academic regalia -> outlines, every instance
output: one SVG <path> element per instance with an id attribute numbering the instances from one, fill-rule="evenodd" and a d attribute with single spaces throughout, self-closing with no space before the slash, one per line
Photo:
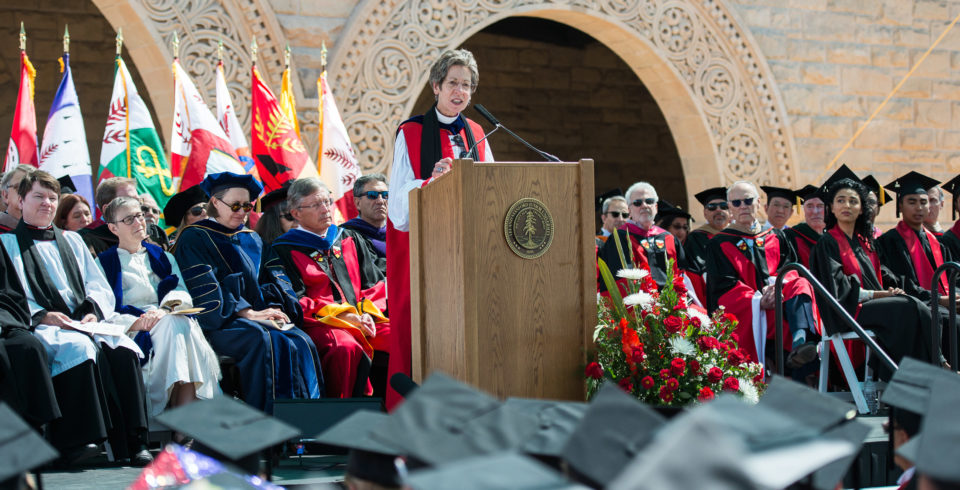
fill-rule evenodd
<path id="1" fill-rule="evenodd" d="M 221 393 L 218 383 L 220 376 L 219 360 L 207 341 L 197 321 L 187 316 L 167 314 L 150 331 L 130 333 L 144 352 L 143 374 L 147 393 L 148 411 L 154 417 L 166 408 L 173 388 L 178 383 L 193 383 L 198 399 L 208 399 Z M 165 306 L 172 310 L 192 309 L 193 301 L 181 278 L 179 268 L 172 255 L 145 241 L 141 250 L 133 254 L 118 247 L 111 247 L 96 259 L 115 294 L 116 300 L 115 312 L 122 314 L 118 322 L 128 327 L 145 312 Z"/>
<path id="2" fill-rule="evenodd" d="M 938 237 L 941 243 L 949 252 L 951 257 L 955 259 L 960 258 L 960 221 L 956 221 L 951 228 Z M 951 219 L 956 219 L 957 215 L 956 203 L 958 195 L 960 195 L 960 175 L 943 184 L 941 188 L 952 194 Z"/>
<path id="3" fill-rule="evenodd" d="M 11 231 L 16 228 L 17 224 L 19 220 L 8 213 L 8 212 L 4 211 L 0 213 L 0 233 L 6 233 Z"/>
<path id="4" fill-rule="evenodd" d="M 109 248 L 118 244 L 120 240 L 109 229 L 108 224 L 98 219 L 97 221 L 78 231 L 83 240 L 93 255 L 97 256 Z M 166 233 L 157 225 L 148 223 L 147 227 L 148 239 L 154 244 L 159 246 L 166 251 L 170 247 Z"/>
<path id="5" fill-rule="evenodd" d="M 341 235 L 337 226 L 330 226 L 323 237 L 301 228 L 293 229 L 277 238 L 273 244 L 273 249 L 284 265 L 303 310 L 303 328 L 313 339 L 321 356 L 326 385 L 327 396 L 342 398 L 372 394 L 372 387 L 367 377 L 375 351 L 390 352 L 390 322 L 382 313 L 386 306 L 386 288 L 376 264 L 376 254 L 353 237 Z M 369 313 L 376 323 L 377 334 L 368 340 L 359 327 L 336 317 L 345 312 L 357 314 Z"/>
<path id="6" fill-rule="evenodd" d="M 630 247 L 637 267 L 645 266 L 649 268 L 652 277 L 659 287 L 663 287 L 668 280 L 667 273 L 667 259 L 673 260 L 675 273 L 688 269 L 683 247 L 671 233 L 655 225 L 646 230 L 631 223 L 625 223 L 620 229 L 628 232 L 630 239 Z M 603 248 L 613 253 L 601 252 L 601 256 L 609 256 L 616 257 L 616 246 L 613 240 L 608 240 Z M 614 266 L 616 262 L 607 262 L 614 274 L 620 268 Z M 621 243 L 621 247 L 625 247 L 626 243 Z"/>
<path id="7" fill-rule="evenodd" d="M 109 436 L 114 457 L 121 459 L 128 457 L 127 451 L 143 441 L 147 428 L 144 388 L 139 363 L 142 352 L 132 340 L 125 336 L 88 335 L 79 332 L 39 323 L 48 311 L 58 311 L 78 320 L 91 313 L 101 321 L 111 321 L 115 299 L 105 279 L 77 233 L 52 228 L 40 229 L 30 226 L 21 220 L 15 232 L 0 236 L 0 241 L 7 250 L 25 292 L 35 336 L 44 344 L 51 366 L 51 373 L 62 416 L 48 426 L 47 436 L 58 449 L 69 449 L 101 441 Z"/>
<path id="8" fill-rule="evenodd" d="M 453 119 L 442 115 L 433 107 L 426 114 L 414 117 L 401 124 L 397 131 L 390 177 L 391 193 L 388 205 L 387 244 L 387 275 L 390 279 L 388 286 L 388 295 L 391 299 L 392 344 L 391 348 L 389 376 L 398 373 L 411 374 L 411 330 L 409 251 L 409 204 L 408 195 L 411 190 L 429 183 L 435 163 L 443 158 L 459 158 L 472 149 L 476 142 L 484 138 L 484 133 L 480 125 L 460 114 Z M 476 161 L 494 161 L 493 155 L 487 139 L 477 147 Z M 388 388 L 386 404 L 389 410 L 402 399 L 392 388 Z"/>
<path id="9" fill-rule="evenodd" d="M 774 338 L 774 329 L 767 326 L 775 323 L 775 309 L 764 312 L 759 309 L 762 287 L 774 283 L 779 268 L 796 260 L 796 256 L 780 230 L 770 229 L 754 234 L 746 233 L 730 227 L 717 234 L 709 243 L 707 250 L 707 302 L 709 312 L 721 306 L 738 319 L 737 333 L 739 337 L 739 346 L 748 356 L 751 361 L 763 363 L 766 338 Z M 783 284 L 783 298 L 785 302 L 804 296 L 813 300 L 813 287 L 794 272 L 790 272 Z M 812 314 L 812 318 L 804 318 L 808 326 L 817 331 L 819 322 L 815 303 L 809 310 L 803 307 L 803 313 Z M 784 336 L 784 347 L 790 350 L 792 343 L 787 326 L 790 313 L 785 307 Z"/>
<path id="10" fill-rule="evenodd" d="M 836 226 L 825 233 L 813 249 L 810 261 L 810 270 L 831 294 L 860 325 L 876 333 L 881 346 L 897 364 L 905 356 L 930 359 L 930 308 L 916 298 L 905 295 L 872 299 L 860 301 L 860 290 L 884 291 L 879 256 L 863 238 L 850 239 Z M 832 309 L 824 307 L 821 311 L 826 334 L 849 331 L 846 325 Z"/>
<path id="11" fill-rule="evenodd" d="M 352 235 L 356 239 L 361 239 L 365 241 L 367 246 L 375 253 L 376 259 L 376 266 L 384 277 L 386 277 L 386 226 L 379 228 L 375 227 L 358 216 L 342 224 L 340 228 L 348 235 Z"/>
<path id="12" fill-rule="evenodd" d="M 796 225 L 784 231 L 784 235 L 796 253 L 799 263 L 809 268 L 809 263 L 811 251 L 822 235 L 804 222 Z"/>
<path id="13" fill-rule="evenodd" d="M 690 232 L 683 246 L 685 256 L 687 260 L 688 270 L 688 275 L 698 297 L 701 301 L 705 301 L 706 295 L 706 276 L 707 248 L 708 242 L 721 230 L 717 230 L 709 224 L 706 224 Z"/>
<path id="14" fill-rule="evenodd" d="M 270 307 L 281 309 L 295 323 L 300 323 L 301 311 L 280 263 L 264 263 L 261 259 L 262 241 L 256 233 L 245 227 L 234 229 L 228 228 L 211 219 L 205 219 L 183 229 L 174 247 L 174 255 L 181 268 L 184 279 L 197 307 L 203 307 L 206 311 L 196 316 L 215 352 L 234 358 L 240 371 L 244 400 L 254 407 L 272 413 L 273 398 L 319 398 L 321 374 L 316 348 L 306 333 L 295 327 L 283 332 L 238 316 L 237 312 L 246 308 L 261 310 Z"/>

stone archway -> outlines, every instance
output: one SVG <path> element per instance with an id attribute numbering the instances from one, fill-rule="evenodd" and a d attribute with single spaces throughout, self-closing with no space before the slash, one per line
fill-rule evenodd
<path id="1" fill-rule="evenodd" d="M 564 23 L 595 37 L 624 59 L 648 88 L 665 115 L 681 157 L 689 193 L 722 182 L 744 179 L 790 186 L 795 180 L 793 144 L 783 105 L 769 69 L 747 30 L 743 29 L 723 0 L 561 0 L 548 4 L 526 0 L 462 0 L 455 2 L 365 0 L 356 10 L 331 63 L 335 86 L 340 88 L 341 110 L 365 171 L 387 171 L 396 127 L 409 113 L 426 80 L 430 64 L 443 50 L 455 47 L 481 29 L 506 17 L 520 15 L 539 17 Z"/>

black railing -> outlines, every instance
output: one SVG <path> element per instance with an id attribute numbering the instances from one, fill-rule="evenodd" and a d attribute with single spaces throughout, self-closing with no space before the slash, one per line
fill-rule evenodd
<path id="1" fill-rule="evenodd" d="M 942 326 L 939 311 L 939 279 L 944 272 L 949 272 L 947 277 L 948 289 L 948 298 L 949 320 L 948 326 L 949 334 L 950 364 L 955 370 L 958 362 L 958 354 L 956 317 L 957 313 L 956 294 L 955 286 L 960 269 L 960 265 L 956 262 L 946 262 L 936 269 L 931 280 L 931 305 L 931 362 L 935 365 L 940 365 L 939 356 L 942 333 Z"/>
<path id="2" fill-rule="evenodd" d="M 897 365 L 889 356 L 875 341 L 838 302 L 810 272 L 806 267 L 798 263 L 790 263 L 779 270 L 775 284 L 775 330 L 776 358 L 778 374 L 784 375 L 784 362 L 783 355 L 784 351 L 783 328 L 783 284 L 786 273 L 794 271 L 809 281 L 815 290 L 844 322 L 850 330 L 856 333 L 860 338 L 880 359 L 893 373 L 897 370 Z M 817 305 L 823 307 L 818 301 Z M 816 297 L 810 299 L 816 301 Z"/>

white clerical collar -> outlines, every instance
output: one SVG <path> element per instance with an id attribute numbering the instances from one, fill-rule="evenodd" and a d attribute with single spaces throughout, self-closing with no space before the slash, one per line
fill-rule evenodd
<path id="1" fill-rule="evenodd" d="M 452 117 L 444 115 L 437 109 L 435 109 L 436 114 L 439 122 L 446 124 L 451 124 L 460 116 L 458 115 Z"/>

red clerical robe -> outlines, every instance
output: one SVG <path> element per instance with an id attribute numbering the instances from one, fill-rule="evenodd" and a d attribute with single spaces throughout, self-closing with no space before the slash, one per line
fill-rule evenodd
<path id="1" fill-rule="evenodd" d="M 396 151 L 390 181 L 391 190 L 390 211 L 387 226 L 387 271 L 392 329 L 388 379 L 397 373 L 411 374 L 411 326 L 409 248 L 409 211 L 407 195 L 412 189 L 429 183 L 431 175 L 422 175 L 420 160 L 422 125 L 422 115 L 402 123 L 398 130 L 397 143 L 405 145 L 405 151 Z M 461 142 L 466 140 L 465 123 L 469 125 L 475 141 L 480 141 L 484 135 L 482 128 L 472 120 L 460 115 L 454 125 L 440 124 L 440 151 L 444 158 L 458 158 L 451 137 L 455 135 L 449 128 L 454 127 Z M 402 397 L 389 385 L 387 391 L 386 405 L 389 410 L 398 404 Z M 478 161 L 488 161 L 492 159 L 485 141 L 478 149 Z"/>
<path id="2" fill-rule="evenodd" d="M 749 357 L 750 361 L 763 363 L 765 340 L 774 336 L 775 309 L 759 310 L 759 301 L 762 288 L 775 280 L 777 271 L 780 267 L 796 260 L 796 256 L 780 230 L 768 229 L 755 234 L 744 233 L 730 227 L 717 234 L 709 243 L 707 250 L 707 286 L 708 308 L 711 312 L 721 306 L 738 319 L 737 333 L 740 347 Z M 812 299 L 814 295 L 812 287 L 807 280 L 801 278 L 794 272 L 790 272 L 783 283 L 783 301 L 805 294 Z M 792 344 L 788 327 L 784 320 L 784 343 L 788 350 Z M 819 316 L 815 301 L 812 306 L 819 330 Z"/>

